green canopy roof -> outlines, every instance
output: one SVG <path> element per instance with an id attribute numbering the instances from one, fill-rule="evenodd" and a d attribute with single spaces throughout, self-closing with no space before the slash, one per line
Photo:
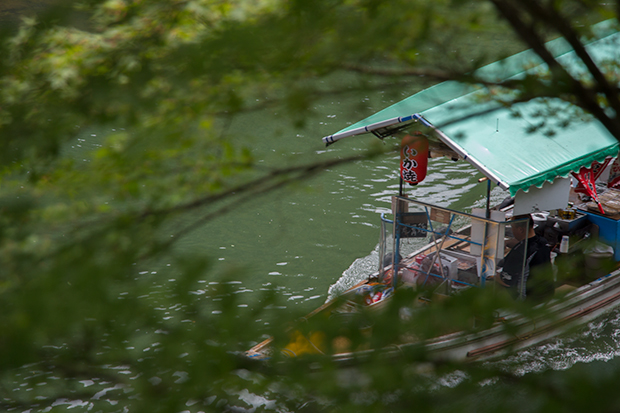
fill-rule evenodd
<path id="1" fill-rule="evenodd" d="M 565 177 L 584 166 L 589 167 L 593 161 L 601 161 L 608 157 L 618 155 L 618 141 L 597 121 L 588 116 L 581 114 L 568 104 L 558 99 L 534 100 L 507 108 L 482 99 L 480 88 L 452 81 L 447 81 L 422 91 L 330 136 L 322 139 L 328 144 L 345 137 L 376 131 L 404 122 L 419 121 L 434 129 L 440 139 L 492 180 L 514 196 L 520 189 L 526 191 L 532 186 L 541 187 L 545 181 L 552 181 L 557 177 Z M 524 68 L 533 71 L 547 70 L 533 51 L 526 51 L 479 69 L 476 74 L 495 81 L 521 76 L 525 73 Z M 587 50 L 595 60 L 619 58 L 620 33 L 615 32 L 587 45 Z M 546 44 L 566 68 L 574 73 L 581 70 L 580 65 L 567 43 L 560 38 Z M 551 128 L 548 123 L 560 122 L 561 116 L 570 117 L 569 127 L 556 126 Z M 546 124 L 538 129 L 532 126 L 544 120 Z M 555 110 L 558 116 L 544 115 L 550 110 Z"/>

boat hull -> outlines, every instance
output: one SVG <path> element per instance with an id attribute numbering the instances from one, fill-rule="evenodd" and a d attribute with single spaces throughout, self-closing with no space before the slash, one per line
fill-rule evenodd
<path id="1" fill-rule="evenodd" d="M 565 333 L 571 329 L 587 323 L 620 306 L 620 269 L 605 276 L 573 290 L 560 298 L 551 301 L 545 304 L 544 316 L 533 320 L 525 317 L 504 317 L 491 328 L 473 333 L 459 332 L 448 334 L 421 342 L 420 341 L 394 345 L 387 349 L 379 350 L 387 356 L 395 356 L 413 348 L 423 346 L 430 359 L 463 362 L 493 359 L 526 348 L 536 345 Z M 364 351 L 336 354 L 333 357 L 336 362 L 346 364 L 363 359 L 376 351 Z M 509 333 L 503 323 L 509 323 L 516 328 L 517 333 Z"/>
<path id="2" fill-rule="evenodd" d="M 344 366 L 358 363 L 378 353 L 388 358 L 397 357 L 405 352 L 422 347 L 430 359 L 459 362 L 467 362 L 493 359 L 526 348 L 536 345 L 565 333 L 571 329 L 585 324 L 620 306 L 620 268 L 607 275 L 566 293 L 562 292 L 562 288 L 558 288 L 559 297 L 541 305 L 544 316 L 533 319 L 521 316 L 504 315 L 489 329 L 473 332 L 459 331 L 423 341 L 413 341 L 396 344 L 384 349 L 343 352 L 331 355 L 333 361 Z M 269 358 L 272 351 L 272 339 L 270 338 L 256 345 L 245 354 L 249 357 L 263 359 Z M 312 312 L 309 316 L 333 310 L 333 303 L 329 302 Z M 352 288 L 352 290 L 366 284 L 363 282 Z M 508 322 L 512 328 L 505 328 Z"/>

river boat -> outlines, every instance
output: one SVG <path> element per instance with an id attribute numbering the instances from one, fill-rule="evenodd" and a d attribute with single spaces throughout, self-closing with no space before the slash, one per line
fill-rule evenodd
<path id="1" fill-rule="evenodd" d="M 539 99 L 506 107 L 497 99 L 488 99 L 504 92 L 448 81 L 422 91 L 332 135 L 322 138 L 328 145 L 347 137 L 370 134 L 380 138 L 400 139 L 401 144 L 400 191 L 392 197 L 392 215 L 382 214 L 378 269 L 366 279 L 346 291 L 343 296 L 330 300 L 305 317 L 304 322 L 323 314 L 335 319 L 344 318 L 362 308 L 382 309 L 399 289 L 426 290 L 402 317 L 415 317 L 415 307 L 431 301 L 441 301 L 470 290 L 507 290 L 496 282 L 504 256 L 509 250 L 512 226 L 520 223 L 530 228 L 529 220 L 520 218 L 525 214 L 533 217 L 534 231 L 547 242 L 551 251 L 554 295 L 535 305 L 545 310 L 545 317 L 532 317 L 517 313 L 499 311 L 493 324 L 484 329 L 446 332 L 422 341 L 413 333 L 384 348 L 370 349 L 325 344 L 320 333 L 290 328 L 290 343 L 276 349 L 270 337 L 245 352 L 248 357 L 266 359 L 277 351 L 289 356 L 326 353 L 337 362 L 346 364 L 377 352 L 393 356 L 420 345 L 433 357 L 461 361 L 486 359 L 534 345 L 601 316 L 620 304 L 620 190 L 616 188 L 620 180 L 619 143 L 598 121 L 584 117 L 572 119 L 568 128 L 557 125 L 555 131 L 549 128 L 550 118 L 541 119 L 540 114 L 560 109 L 567 113 L 575 113 L 568 103 L 551 99 Z M 457 162 L 468 162 L 481 173 L 481 185 L 487 185 L 487 207 L 458 211 L 416 199 L 415 187 L 425 176 L 427 158 L 447 156 Z M 526 75 L 528 71 L 546 70 L 531 50 L 479 69 L 476 74 L 492 82 Z M 588 52 L 599 62 L 614 54 L 620 35 L 601 26 L 599 39 L 587 45 Z M 546 45 L 569 70 L 576 70 L 577 57 L 561 38 Z M 516 300 L 528 301 L 527 291 L 529 267 L 524 257 L 517 287 L 511 290 Z M 570 276 L 563 273 L 560 264 L 565 257 L 579 258 L 580 268 Z M 506 202 L 491 208 L 490 200 L 493 186 L 507 192 Z"/>

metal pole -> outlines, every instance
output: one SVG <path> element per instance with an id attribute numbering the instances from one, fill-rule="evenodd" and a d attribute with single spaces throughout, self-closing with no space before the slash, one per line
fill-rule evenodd
<path id="1" fill-rule="evenodd" d="M 486 213 L 486 219 L 490 219 L 490 201 L 491 185 L 491 181 L 487 179 L 487 194 Z"/>

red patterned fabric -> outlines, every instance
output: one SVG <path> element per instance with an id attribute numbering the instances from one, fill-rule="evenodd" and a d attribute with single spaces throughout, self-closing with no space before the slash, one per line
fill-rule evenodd
<path id="1" fill-rule="evenodd" d="M 578 173 L 573 172 L 572 175 L 577 179 L 578 183 L 577 187 L 575 188 L 575 192 L 580 193 L 584 193 L 591 197 L 598 206 L 599 210 L 603 215 L 605 212 L 599 201 L 595 183 L 598 178 L 611 160 L 611 158 L 607 158 L 602 164 L 598 162 L 594 162 L 590 168 L 581 168 Z"/>
<path id="2" fill-rule="evenodd" d="M 591 175 L 588 177 L 592 179 L 593 186 L 604 170 L 610 162 L 612 158 L 607 158 L 602 164 L 598 162 L 593 162 L 591 168 L 580 168 L 579 175 L 584 171 L 588 171 Z M 591 196 L 589 190 L 585 184 L 578 178 L 578 174 L 574 173 L 572 174 L 578 179 L 578 184 L 574 191 L 577 193 L 583 193 L 587 194 Z M 594 186 L 594 190 L 596 194 L 596 189 Z"/>

